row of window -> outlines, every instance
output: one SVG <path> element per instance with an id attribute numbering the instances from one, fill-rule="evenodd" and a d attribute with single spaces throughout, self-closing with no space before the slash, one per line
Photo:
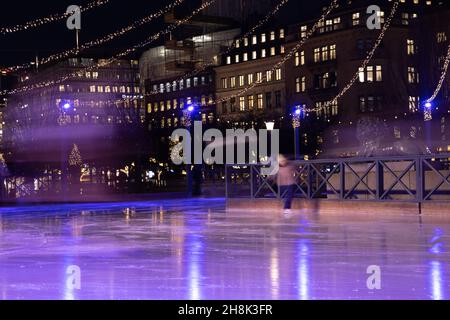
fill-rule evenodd
<path id="1" fill-rule="evenodd" d="M 185 121 L 185 117 L 164 117 L 159 120 L 159 122 L 160 128 L 164 129 L 165 128 L 180 127 L 184 126 Z M 202 123 L 205 124 L 209 123 L 210 124 L 214 123 L 215 119 L 214 113 L 208 113 L 210 114 L 202 113 L 201 118 Z M 155 122 L 154 118 L 152 121 Z"/>
<path id="2" fill-rule="evenodd" d="M 76 92 L 81 93 L 79 92 L 100 93 L 123 93 L 134 94 L 132 93 L 139 94 L 141 93 L 140 87 L 136 86 L 133 87 L 129 86 L 115 86 L 105 85 L 107 86 L 101 85 L 91 85 L 86 91 L 82 88 L 75 88 L 69 85 L 60 85 L 58 89 L 59 89 L 59 92 Z"/>
<path id="3" fill-rule="evenodd" d="M 337 49 L 336 44 L 332 44 L 313 49 L 313 58 L 315 63 L 337 60 Z M 373 47 L 374 43 L 374 39 L 358 39 L 357 42 L 357 49 L 361 54 L 366 55 Z M 305 51 L 295 52 L 294 59 L 295 66 L 300 66 L 305 65 L 306 60 L 305 55 Z M 407 55 L 414 55 L 418 53 L 418 47 L 413 39 L 407 39 Z"/>
<path id="4" fill-rule="evenodd" d="M 114 72 L 112 71 L 103 71 L 100 73 L 97 71 L 91 71 L 93 72 L 78 73 L 78 77 L 81 78 L 91 79 L 95 80 L 102 79 L 107 79 L 126 80 L 124 81 L 133 80 L 138 80 L 140 75 L 137 73 Z"/>
<path id="5" fill-rule="evenodd" d="M 74 108 L 83 107 L 88 107 L 92 108 L 96 107 L 99 108 L 116 106 L 117 107 L 126 107 L 124 108 L 132 107 L 137 108 L 140 106 L 140 102 L 136 99 L 130 100 L 105 101 L 94 100 L 86 101 L 85 100 L 81 101 L 78 99 L 76 99 L 72 101 L 72 103 Z M 55 104 L 57 107 L 61 107 L 63 100 L 59 98 L 55 100 Z"/>
<path id="6" fill-rule="evenodd" d="M 189 105 L 195 105 L 206 106 L 214 104 L 214 98 L 212 94 L 208 96 L 204 95 L 200 97 L 188 97 L 185 99 L 175 99 L 157 102 L 149 102 L 147 105 L 147 112 L 149 113 L 161 111 L 162 112 L 179 109 L 182 110 Z"/>
<path id="7" fill-rule="evenodd" d="M 323 117 L 326 119 L 330 118 L 332 116 L 337 116 L 338 114 L 338 104 L 335 100 L 332 104 L 329 104 L 329 101 L 317 101 L 319 102 L 315 102 L 315 107 L 317 110 L 316 114 L 318 119 L 319 118 Z"/>
<path id="8" fill-rule="evenodd" d="M 343 25 L 341 17 L 336 17 L 320 21 L 319 23 L 317 31 L 320 34 L 337 30 L 342 29 Z M 367 20 L 367 14 L 361 14 L 361 12 L 355 12 L 351 14 L 351 25 L 356 27 L 357 26 L 365 25 Z M 418 14 L 416 13 L 403 12 L 401 15 L 401 21 L 402 25 L 410 25 L 410 20 L 418 18 Z M 308 30 L 309 30 L 307 25 L 300 26 L 300 37 L 305 39 L 308 35 Z M 379 20 L 381 24 L 385 23 L 385 11 L 378 11 L 377 14 Z M 431 5 L 431 1 L 427 1 L 426 5 Z M 402 3 L 406 0 L 401 0 Z M 418 1 L 419 0 L 413 0 Z"/>
<path id="9" fill-rule="evenodd" d="M 207 85 L 212 83 L 213 79 L 211 75 L 205 76 L 182 79 L 181 80 L 158 84 L 154 84 L 152 88 L 152 92 L 167 93 L 174 92 L 195 87 Z"/>
<path id="10" fill-rule="evenodd" d="M 268 48 L 264 48 L 259 51 L 255 50 L 251 51 L 251 55 L 247 52 L 245 52 L 241 54 L 236 54 L 233 56 L 227 56 L 226 59 L 226 64 L 229 65 L 233 63 L 248 62 L 246 61 L 260 59 L 269 57 L 270 56 L 274 56 L 278 54 L 284 54 L 285 52 L 285 48 L 282 44 L 278 50 L 275 46 Z"/>
<path id="11" fill-rule="evenodd" d="M 268 69 L 264 74 L 263 72 L 251 73 L 246 75 L 242 75 L 234 76 L 227 78 L 221 78 L 221 88 L 224 89 L 240 87 L 244 87 L 246 85 L 251 85 L 256 81 L 257 83 L 261 83 L 265 80 L 267 82 L 276 81 L 280 81 L 283 79 L 282 70 L 283 69 L 279 68 L 274 71 Z"/>
<path id="12" fill-rule="evenodd" d="M 258 36 L 259 35 L 254 35 L 250 38 L 246 37 L 241 40 L 239 40 L 239 39 L 235 41 L 235 47 L 240 49 L 241 45 L 247 48 L 250 44 L 250 40 L 251 41 L 251 45 L 257 45 L 259 41 L 259 43 L 265 43 L 268 41 L 272 41 L 276 40 L 277 35 L 277 31 L 272 31 L 267 33 L 263 33 Z M 281 29 L 278 31 L 278 35 L 279 39 L 284 39 L 285 37 L 285 29 Z"/>
<path id="13" fill-rule="evenodd" d="M 221 106 L 223 114 L 231 113 L 257 110 L 270 109 L 276 108 L 277 109 L 282 108 L 282 95 L 281 91 L 275 91 L 274 93 L 268 92 L 264 94 L 262 93 L 254 95 L 242 96 L 238 98 L 233 98 L 228 101 L 224 101 Z"/>
<path id="14" fill-rule="evenodd" d="M 63 120 L 65 124 L 95 124 L 127 124 L 135 122 L 137 120 L 128 115 L 123 116 L 119 117 L 111 116 L 104 116 L 92 115 L 90 116 L 87 114 L 82 115 L 76 114 L 74 115 L 65 115 Z M 144 122 L 145 118 L 140 116 L 139 121 Z"/>
<path id="15" fill-rule="evenodd" d="M 372 96 L 359 96 L 359 108 L 362 113 L 382 111 L 383 107 L 383 96 Z M 420 102 L 420 97 L 416 96 L 409 96 L 409 109 L 410 113 L 415 113 L 419 112 L 420 108 L 421 100 Z"/>

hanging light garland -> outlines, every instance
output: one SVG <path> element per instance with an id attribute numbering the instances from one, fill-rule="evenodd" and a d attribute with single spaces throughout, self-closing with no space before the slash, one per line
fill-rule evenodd
<path id="1" fill-rule="evenodd" d="M 55 85 L 65 82 L 69 79 L 83 76 L 87 72 L 99 69 L 100 68 L 105 67 L 138 50 L 152 43 L 157 40 L 162 36 L 171 33 L 180 26 L 190 21 L 195 16 L 218 0 L 210 0 L 205 2 L 199 7 L 193 11 L 190 15 L 185 18 L 178 20 L 173 24 L 169 25 L 166 29 L 162 30 L 148 38 L 144 41 L 131 47 L 124 51 L 108 59 L 103 60 L 89 67 L 81 69 L 65 75 L 60 78 L 55 80 L 51 80 L 30 85 L 21 87 L 10 91 L 1 91 L 0 95 L 12 95 Z"/>
<path id="2" fill-rule="evenodd" d="M 57 61 L 76 55 L 85 50 L 95 46 L 98 46 L 111 41 L 118 37 L 125 35 L 125 34 L 134 30 L 141 26 L 146 24 L 160 17 L 169 12 L 176 7 L 183 3 L 186 0 L 176 0 L 160 10 L 132 23 L 128 26 L 97 39 L 86 43 L 77 48 L 76 47 L 56 54 L 51 55 L 38 61 L 39 65 L 44 65 L 53 62 Z M 32 67 L 35 62 L 31 61 L 23 64 L 5 68 L 0 71 L 4 73 L 8 73 Z"/>
<path id="3" fill-rule="evenodd" d="M 336 97 L 329 101 L 323 106 L 318 107 L 314 108 L 305 108 L 304 111 L 309 112 L 319 112 L 326 108 L 337 103 L 353 86 L 359 78 L 360 70 L 365 70 L 375 54 L 376 51 L 381 44 L 384 38 L 386 33 L 390 26 L 400 4 L 400 0 L 395 0 L 389 16 L 386 20 L 378 37 L 374 44 L 372 50 L 370 51 L 360 67 L 355 74 L 348 84 L 341 90 Z"/>
<path id="4" fill-rule="evenodd" d="M 274 72 L 281 67 L 297 53 L 309 39 L 324 22 L 326 18 L 330 15 L 333 10 L 338 7 L 338 0 L 333 0 L 331 4 L 323 14 L 321 17 L 313 26 L 307 33 L 305 37 L 281 59 L 278 63 L 273 66 L 269 72 Z M 267 72 L 259 79 L 237 93 L 229 96 L 220 98 L 215 101 L 215 104 L 219 104 L 225 102 L 243 95 L 258 85 L 264 82 L 267 78 Z"/>
<path id="5" fill-rule="evenodd" d="M 71 16 L 72 12 L 68 12 L 70 13 L 55 14 L 42 18 L 30 21 L 25 23 L 10 27 L 6 27 L 0 28 L 0 34 L 3 35 L 15 33 L 21 31 L 27 30 L 39 27 L 46 24 L 62 20 Z M 83 12 L 88 11 L 93 9 L 104 5 L 110 2 L 110 0 L 97 0 L 93 1 L 84 7 L 80 7 L 82 13 Z"/>
<path id="6" fill-rule="evenodd" d="M 290 0 L 283 0 L 279 3 L 273 8 L 271 12 L 270 12 L 254 26 L 247 32 L 239 38 L 234 40 L 230 46 L 223 52 L 222 51 L 221 55 L 225 55 L 229 54 L 232 50 L 236 48 L 237 44 L 241 42 L 246 38 L 250 36 L 256 32 L 260 28 L 265 24 L 285 6 Z M 177 82 L 183 81 L 200 73 L 208 68 L 208 67 L 215 66 L 216 62 L 214 58 L 213 59 L 192 71 L 187 73 L 173 81 L 179 83 Z M 145 96 L 151 96 L 156 95 L 160 93 L 158 90 L 154 90 L 145 94 Z"/>
<path id="7" fill-rule="evenodd" d="M 441 75 L 439 81 L 435 90 L 433 94 L 430 98 L 426 100 L 426 103 L 432 103 L 437 97 L 444 83 L 448 70 L 450 62 L 450 46 L 449 44 L 448 49 L 446 59 L 445 59 Z"/>

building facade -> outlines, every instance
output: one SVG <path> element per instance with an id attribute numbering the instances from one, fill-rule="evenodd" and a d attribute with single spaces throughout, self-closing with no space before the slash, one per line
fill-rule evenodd
<path id="1" fill-rule="evenodd" d="M 145 115 L 142 105 L 138 61 L 123 60 L 101 68 L 91 68 L 98 63 L 103 61 L 87 58 L 73 58 L 36 72 L 20 73 L 18 88 L 37 83 L 45 83 L 64 75 L 77 73 L 77 75 L 60 84 L 49 84 L 41 88 L 10 95 L 7 108 L 4 116 L 8 126 L 5 132 L 5 142 L 10 153 L 9 162 L 18 167 L 26 167 L 30 164 L 35 164 L 34 168 L 41 170 L 67 166 L 68 157 L 74 145 L 78 146 L 84 165 L 89 166 L 90 170 L 99 172 L 101 167 L 107 167 L 111 170 L 124 167 L 135 161 L 136 151 L 140 150 L 136 144 L 136 135 L 141 134 L 140 129 L 145 119 Z"/>
<path id="2" fill-rule="evenodd" d="M 304 113 L 301 129 L 301 140 L 303 153 L 315 156 L 323 155 L 332 156 L 358 156 L 380 154 L 424 153 L 427 146 L 422 144 L 425 137 L 422 104 L 425 93 L 423 88 L 425 84 L 420 75 L 425 72 L 420 57 L 420 39 L 427 36 L 416 30 L 421 18 L 434 8 L 431 1 L 406 1 L 401 2 L 397 13 L 379 48 L 365 69 L 360 68 L 380 33 L 380 30 L 371 30 L 365 25 L 370 15 L 366 13 L 367 6 L 360 2 L 341 6 L 338 12 L 328 18 L 287 65 L 287 87 L 288 103 L 287 108 L 291 110 L 298 106 L 314 111 Z M 287 45 L 288 49 L 296 44 L 308 31 L 312 26 L 313 22 L 299 24 L 291 28 L 290 33 L 295 36 L 295 41 Z M 356 74 L 357 78 L 351 89 L 334 104 L 328 105 Z M 380 20 L 383 25 L 389 14 L 393 2 L 387 1 L 381 4 Z"/>
<path id="3" fill-rule="evenodd" d="M 168 154 L 170 145 L 169 139 L 174 129 L 186 126 L 186 121 L 199 120 L 206 126 L 212 126 L 217 123 L 216 112 L 216 79 L 214 67 L 220 64 L 220 53 L 223 48 L 230 46 L 235 36 L 240 33 L 240 29 L 228 29 L 194 36 L 180 40 L 168 39 L 164 46 L 152 48 L 145 52 L 140 59 L 140 67 L 145 95 L 146 117 L 146 123 L 153 146 L 153 157 L 165 163 L 169 158 Z"/>
<path id="4" fill-rule="evenodd" d="M 286 71 L 284 67 L 274 69 L 273 67 L 285 52 L 286 28 L 274 28 L 253 35 L 247 38 L 235 40 L 234 49 L 226 55 L 222 56 L 222 65 L 215 68 L 218 102 L 216 112 L 221 124 L 227 127 L 248 127 L 263 126 L 265 121 L 281 121 L 285 114 L 286 98 L 286 83 L 285 79 Z"/>

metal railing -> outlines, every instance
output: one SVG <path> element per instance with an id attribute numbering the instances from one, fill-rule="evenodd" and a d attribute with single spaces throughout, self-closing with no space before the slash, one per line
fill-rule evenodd
<path id="1" fill-rule="evenodd" d="M 349 158 L 303 161 L 296 161 L 291 163 L 295 168 L 295 198 L 300 198 L 308 200 L 316 199 L 350 201 L 393 201 L 421 203 L 431 201 L 450 201 L 450 154 L 441 154 L 437 155 L 425 155 L 397 157 Z M 228 165 L 226 169 L 226 198 L 284 198 L 276 184 L 276 180 L 271 177 L 261 174 L 262 165 Z"/>

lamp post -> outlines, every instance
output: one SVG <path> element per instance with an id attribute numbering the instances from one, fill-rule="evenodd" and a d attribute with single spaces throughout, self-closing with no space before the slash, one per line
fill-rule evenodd
<path id="1" fill-rule="evenodd" d="M 272 133 L 275 128 L 275 122 L 273 121 L 268 121 L 266 122 L 265 123 L 266 129 L 268 132 L 268 153 L 271 154 L 272 149 L 271 151 L 272 145 L 271 146 L 272 139 Z"/>
<path id="2" fill-rule="evenodd" d="M 433 109 L 433 105 L 431 101 L 427 101 L 424 105 L 424 121 L 426 145 L 426 146 L 431 152 L 431 143 L 432 139 L 431 134 L 431 123 L 433 118 L 432 113 Z"/>
<path id="3" fill-rule="evenodd" d="M 61 127 L 61 132 L 60 130 L 61 135 L 60 139 L 61 143 L 61 190 L 64 197 L 67 191 L 68 166 L 67 155 L 68 151 L 66 150 L 67 144 L 66 137 L 66 133 L 64 127 L 66 124 L 66 113 L 72 108 L 72 104 L 68 101 L 64 101 L 60 108 L 59 124 Z"/>
<path id="4" fill-rule="evenodd" d="M 187 106 L 185 110 L 183 110 L 184 122 L 183 124 L 190 133 L 192 137 L 192 123 L 193 117 L 195 110 L 196 109 L 194 105 L 191 104 Z M 193 181 L 192 164 L 187 163 L 189 164 L 186 164 L 187 182 L 188 186 L 188 193 L 192 195 L 193 193 Z"/>
<path id="5" fill-rule="evenodd" d="M 295 160 L 300 160 L 300 128 L 302 112 L 302 108 L 299 106 L 295 108 L 293 115 L 293 120 L 292 124 L 294 129 L 294 146 Z"/>

